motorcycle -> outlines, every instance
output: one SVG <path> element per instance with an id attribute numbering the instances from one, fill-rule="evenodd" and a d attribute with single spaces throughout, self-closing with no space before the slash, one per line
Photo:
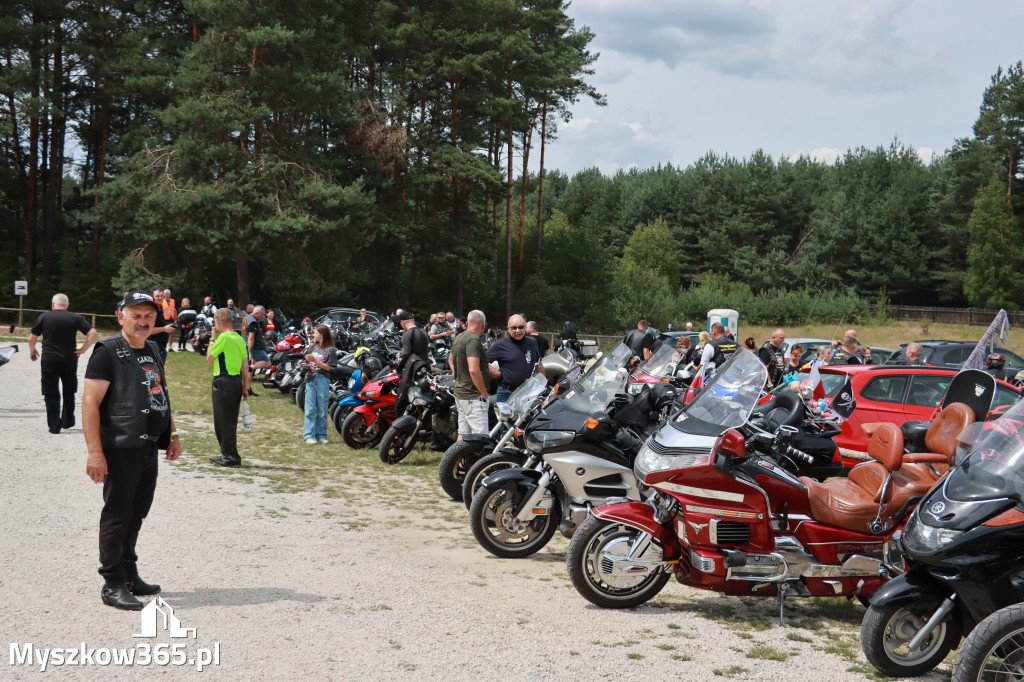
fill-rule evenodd
<path id="1" fill-rule="evenodd" d="M 488 434 L 466 434 L 446 450 L 439 464 L 439 479 L 442 489 L 454 500 L 463 500 L 468 508 L 473 497 L 463 495 L 465 476 L 478 462 L 514 442 L 521 447 L 521 440 L 516 434 L 539 410 L 552 382 L 556 381 L 563 385 L 563 394 L 582 371 L 571 354 L 552 353 L 540 361 L 541 371 L 516 388 L 505 403 L 492 403 L 495 422 Z M 512 466 L 520 466 L 526 457 L 519 457 Z M 516 450 L 515 455 L 521 454 Z"/>
<path id="2" fill-rule="evenodd" d="M 1019 680 L 1024 678 L 1024 602 L 1001 608 L 987 617 L 973 629 L 962 645 L 953 666 L 952 679 L 956 682 L 979 682 L 983 680 Z"/>
<path id="3" fill-rule="evenodd" d="M 376 378 L 365 385 L 357 396 L 364 403 L 353 408 L 342 423 L 341 434 L 345 444 L 354 449 L 370 448 L 379 444 L 385 432 L 397 417 L 395 409 L 396 397 L 395 392 L 400 381 L 399 374 L 390 374 L 380 378 Z"/>
<path id="4" fill-rule="evenodd" d="M 643 443 L 635 429 L 615 420 L 613 413 L 630 402 L 630 395 L 624 391 L 634 363 L 629 347 L 620 344 L 590 369 L 564 396 L 540 412 L 525 428 L 525 445 L 535 459 L 528 467 L 506 469 L 492 474 L 483 480 L 470 505 L 470 524 L 474 535 L 482 547 L 497 556 L 509 558 L 528 556 L 545 546 L 557 528 L 567 537 L 571 536 L 592 506 L 615 496 L 640 500 L 640 491 L 632 472 L 632 457 Z M 651 407 L 659 411 L 667 409 L 676 397 L 675 388 L 668 384 L 658 384 L 659 397 Z"/>
<path id="5" fill-rule="evenodd" d="M 192 325 L 189 341 L 194 351 L 204 356 L 206 355 L 210 342 L 213 326 L 213 321 L 206 316 L 200 313 L 196 317 Z"/>
<path id="6" fill-rule="evenodd" d="M 379 457 L 384 464 L 396 464 L 406 457 L 418 439 L 432 439 L 434 448 L 443 451 L 455 441 L 458 431 L 458 416 L 453 393 L 454 377 L 450 375 L 432 377 L 428 375 L 422 377 L 409 388 L 406 398 L 408 404 L 404 414 L 393 421 L 381 440 L 379 447 Z"/>
<path id="7" fill-rule="evenodd" d="M 1002 607 L 1024 601 L 1024 469 L 1024 403 L 1016 403 L 998 420 L 975 424 L 963 432 L 952 470 L 920 503 L 899 539 L 899 548 L 910 569 L 874 594 L 861 629 L 862 648 L 869 662 L 889 676 L 913 676 L 923 674 L 941 663 L 963 634 L 970 633 L 979 622 Z"/>
<path id="8" fill-rule="evenodd" d="M 807 410 L 802 401 L 756 408 L 768 371 L 753 352 L 741 348 L 717 371 L 697 397 L 651 437 L 637 456 L 634 468 L 638 481 L 654 490 L 644 501 L 623 501 L 596 507 L 571 539 L 567 559 L 571 582 L 584 598 L 600 607 L 623 608 L 639 605 L 655 596 L 673 575 L 683 584 L 735 595 L 777 596 L 783 616 L 785 596 L 869 596 L 897 572 L 888 558 L 895 530 L 915 501 L 932 483 L 901 475 L 902 440 L 897 427 L 889 423 L 876 428 L 868 452 L 876 460 L 856 466 L 848 478 L 820 482 L 810 477 L 793 475 L 805 466 L 820 476 L 842 469 L 842 461 L 809 454 L 800 449 L 801 428 L 797 427 Z"/>

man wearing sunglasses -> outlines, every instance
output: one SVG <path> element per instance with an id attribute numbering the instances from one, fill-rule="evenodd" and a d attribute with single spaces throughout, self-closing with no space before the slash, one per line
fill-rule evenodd
<path id="1" fill-rule="evenodd" d="M 540 355 L 536 339 L 526 333 L 527 322 L 523 316 L 516 314 L 508 319 L 507 336 L 493 343 L 487 351 L 487 358 L 489 362 L 498 364 L 498 370 L 491 365 L 489 371 L 491 376 L 501 380 L 496 396 L 496 402 L 504 402 L 519 385 L 529 378 L 534 371 Z"/>

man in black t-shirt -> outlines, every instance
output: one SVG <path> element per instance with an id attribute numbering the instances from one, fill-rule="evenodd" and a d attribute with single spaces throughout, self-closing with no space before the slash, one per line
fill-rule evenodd
<path id="1" fill-rule="evenodd" d="M 141 610 L 144 604 L 135 597 L 158 594 L 160 586 L 146 583 L 138 574 L 136 544 L 143 519 L 148 515 L 154 496 L 158 470 L 157 449 L 166 449 L 166 458 L 172 462 L 180 456 L 181 448 L 171 413 L 166 381 L 158 350 L 148 339 L 160 309 L 148 292 L 134 291 L 127 294 L 118 310 L 121 333 L 97 343 L 86 370 L 82 408 L 84 433 L 87 449 L 87 474 L 95 483 L 102 483 L 104 504 L 100 517 L 99 538 L 100 572 L 105 582 L 100 594 L 103 603 L 122 610 Z"/>
<path id="2" fill-rule="evenodd" d="M 539 358 L 543 358 L 547 353 L 550 347 L 550 344 L 547 338 L 543 335 L 539 333 L 537 322 L 533 321 L 527 321 L 527 333 L 538 343 Z"/>
<path id="3" fill-rule="evenodd" d="M 39 359 L 35 345 L 38 338 L 42 336 L 41 380 L 49 431 L 54 434 L 74 426 L 75 395 L 77 390 L 77 376 L 78 358 L 96 341 L 97 332 L 82 316 L 68 311 L 69 301 L 66 295 L 59 293 L 52 296 L 51 311 L 42 313 L 37 319 L 30 332 L 28 342 L 31 361 Z M 78 331 L 86 335 L 86 340 L 81 349 L 77 349 L 76 338 Z"/>
<path id="4" fill-rule="evenodd" d="M 488 366 L 490 377 L 501 379 L 497 393 L 496 402 L 505 402 L 515 389 L 531 376 L 540 357 L 539 349 L 534 337 L 526 334 L 526 320 L 520 315 L 512 315 L 508 321 L 508 335 L 494 342 L 487 350 L 487 362 L 498 362 L 499 369 Z"/>
<path id="5" fill-rule="evenodd" d="M 641 318 L 638 322 L 636 328 L 626 333 L 622 341 L 626 345 L 632 350 L 634 356 L 638 356 L 643 360 L 649 359 L 651 354 L 654 338 L 647 333 L 649 326 L 645 318 Z"/>
<path id="6" fill-rule="evenodd" d="M 253 312 L 246 317 L 246 325 L 245 336 L 253 375 L 257 370 L 272 367 L 265 343 L 265 330 L 266 326 L 265 315 L 265 306 L 255 306 Z M 249 395 L 257 395 L 252 390 L 250 382 Z"/>
<path id="7" fill-rule="evenodd" d="M 425 362 L 429 362 L 429 340 L 425 331 L 416 325 L 414 315 L 409 312 L 403 312 L 397 316 L 403 331 L 401 357 L 403 361 L 410 355 L 416 355 Z"/>

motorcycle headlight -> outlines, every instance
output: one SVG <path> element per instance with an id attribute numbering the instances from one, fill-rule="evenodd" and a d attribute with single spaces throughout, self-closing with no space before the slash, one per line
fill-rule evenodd
<path id="1" fill-rule="evenodd" d="M 426 399 L 419 397 L 412 399 L 412 404 L 415 406 L 425 406 L 429 403 Z"/>
<path id="2" fill-rule="evenodd" d="M 635 395 L 641 393 L 645 387 L 645 384 L 639 383 L 629 384 L 627 391 L 631 394 Z"/>
<path id="3" fill-rule="evenodd" d="M 639 480 L 644 480 L 648 474 L 662 471 L 709 465 L 711 461 L 711 452 L 696 454 L 660 454 L 656 452 L 645 443 L 639 452 L 634 462 L 634 471 Z"/>
<path id="4" fill-rule="evenodd" d="M 499 403 L 495 402 L 494 405 L 496 413 L 499 419 L 511 419 L 514 415 L 514 409 L 508 402 Z"/>
<path id="5" fill-rule="evenodd" d="M 921 521 L 919 514 L 915 511 L 908 522 L 903 535 L 903 544 L 909 552 L 921 555 L 931 555 L 937 553 L 945 546 L 963 534 L 965 531 L 942 528 L 931 526 Z"/>
<path id="6" fill-rule="evenodd" d="M 558 431 L 538 430 L 529 432 L 526 436 L 526 447 L 532 451 L 541 451 L 550 448 L 569 444 L 577 437 L 574 431 Z"/>

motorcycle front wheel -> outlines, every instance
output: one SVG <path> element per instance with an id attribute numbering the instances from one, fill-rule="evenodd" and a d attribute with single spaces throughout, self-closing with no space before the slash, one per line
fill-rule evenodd
<path id="1" fill-rule="evenodd" d="M 964 641 L 953 667 L 952 679 L 959 681 L 1019 680 L 1024 678 L 1024 604 L 1015 604 L 995 612 L 983 620 Z"/>
<path id="2" fill-rule="evenodd" d="M 351 412 L 353 408 L 350 406 L 338 406 L 333 414 L 332 419 L 334 425 L 339 434 L 341 434 L 344 421 Z"/>
<path id="3" fill-rule="evenodd" d="M 468 509 L 481 486 L 483 480 L 492 473 L 505 469 L 522 467 L 527 459 L 526 454 L 511 452 L 504 449 L 498 452 L 494 452 L 484 455 L 471 466 L 466 473 L 462 485 L 462 497 Z"/>
<path id="4" fill-rule="evenodd" d="M 305 409 L 305 394 L 306 386 L 305 381 L 298 386 L 295 395 L 295 401 L 297 406 L 301 409 Z"/>
<path id="5" fill-rule="evenodd" d="M 910 604 L 906 606 L 888 604 L 870 605 L 862 623 L 861 638 L 862 648 L 867 659 L 876 669 L 889 676 L 896 677 L 912 677 L 921 675 L 932 670 L 944 660 L 946 656 L 960 640 L 960 623 L 955 617 L 944 621 L 935 628 L 918 649 L 912 651 L 908 649 L 908 644 L 936 610 L 938 601 L 928 600 L 922 603 Z"/>
<path id="6" fill-rule="evenodd" d="M 629 608 L 645 603 L 659 593 L 671 577 L 671 572 L 663 567 L 653 567 L 645 572 L 628 572 L 617 570 L 617 559 L 633 558 L 639 566 L 647 562 L 659 562 L 664 560 L 664 550 L 638 529 L 619 523 L 613 523 L 590 515 L 577 529 L 571 538 L 567 554 L 568 571 L 573 585 L 582 596 L 592 603 L 603 608 Z"/>
<path id="7" fill-rule="evenodd" d="M 382 422 L 380 418 L 374 421 L 373 425 L 367 425 L 365 416 L 361 412 L 351 411 L 342 424 L 341 434 L 346 445 L 355 449 L 362 449 L 372 447 L 378 444 L 383 434 Z"/>
<path id="8" fill-rule="evenodd" d="M 384 464 L 396 464 L 405 458 L 413 448 L 417 438 L 413 435 L 414 430 L 412 427 L 396 428 L 393 424 L 384 434 L 379 447 L 379 457 Z"/>
<path id="9" fill-rule="evenodd" d="M 488 443 L 477 441 L 458 440 L 447 449 L 440 460 L 438 471 L 440 485 L 442 489 L 448 496 L 457 501 L 463 499 L 463 482 L 468 471 L 485 453 L 485 448 L 490 447 Z M 471 501 L 467 502 L 467 508 Z"/>
<path id="10" fill-rule="evenodd" d="M 531 555 L 545 546 L 554 534 L 560 519 L 559 505 L 556 500 L 547 515 L 535 517 L 527 521 L 519 521 L 515 516 L 516 502 L 506 488 L 491 490 L 482 487 L 475 497 L 470 508 L 470 523 L 472 531 L 479 544 L 490 553 L 503 558 L 519 558 Z"/>

